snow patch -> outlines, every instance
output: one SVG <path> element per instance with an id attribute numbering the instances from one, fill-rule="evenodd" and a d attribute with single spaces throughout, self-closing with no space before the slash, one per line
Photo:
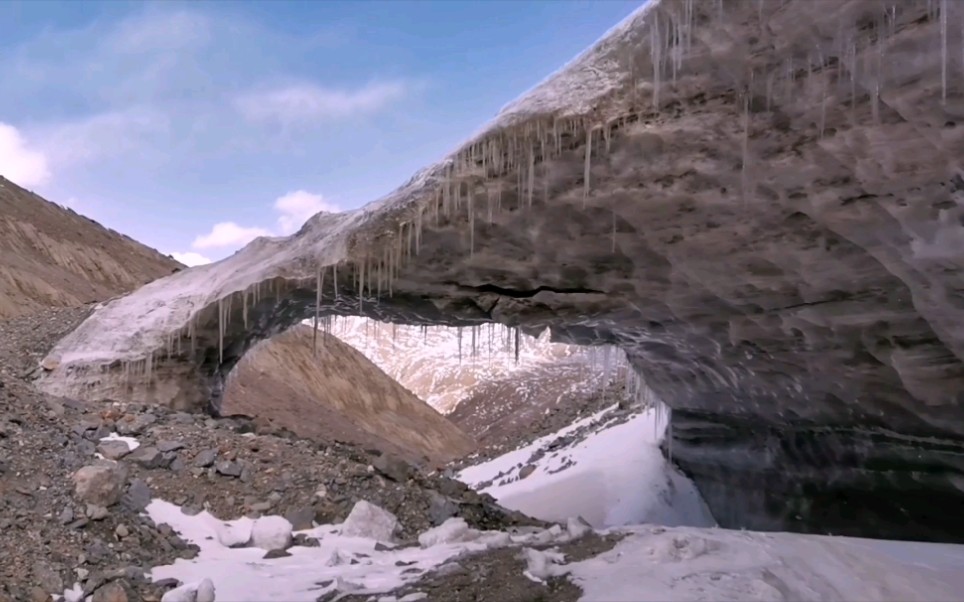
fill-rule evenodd
<path id="1" fill-rule="evenodd" d="M 258 528 L 257 522 L 246 518 L 224 521 L 204 511 L 193 516 L 184 515 L 179 506 L 155 498 L 145 510 L 156 524 L 168 524 L 185 540 L 200 547 L 198 556 L 191 560 L 179 559 L 172 564 L 153 568 L 150 575 L 154 581 L 171 577 L 182 582 L 184 591 L 200 590 L 206 578 L 217 592 L 217 599 L 233 602 L 261 602 L 265 600 L 283 600 L 287 602 L 312 602 L 332 590 L 365 594 L 384 594 L 417 580 L 424 574 L 465 553 L 516 545 L 536 545 L 569 541 L 570 534 L 561 528 L 520 530 L 514 533 L 479 531 L 465 527 L 456 520 L 443 524 L 424 540 L 432 545 L 425 547 L 390 548 L 378 546 L 375 538 L 344 534 L 344 525 L 324 525 L 297 533 L 318 541 L 318 547 L 293 546 L 287 549 L 289 556 L 265 560 L 265 549 L 253 547 L 228 547 L 236 542 L 247 541 L 247 535 Z M 419 600 L 418 595 L 410 594 L 400 599 L 384 595 L 383 600 L 398 602 Z M 267 525 L 280 525 L 276 517 L 263 517 Z M 370 512 L 374 505 L 363 512 L 370 517 L 379 514 Z"/>
<path id="2" fill-rule="evenodd" d="M 122 436 L 115 432 L 113 432 L 102 438 L 99 441 L 121 441 L 127 444 L 130 451 L 137 449 L 140 445 L 139 441 L 134 437 L 126 436 Z"/>

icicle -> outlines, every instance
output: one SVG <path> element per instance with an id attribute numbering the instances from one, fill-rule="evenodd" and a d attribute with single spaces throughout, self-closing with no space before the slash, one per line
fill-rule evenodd
<path id="1" fill-rule="evenodd" d="M 223 350 L 225 329 L 223 304 L 222 299 L 218 299 L 217 305 L 218 317 L 219 350 L 219 364 L 223 364 Z"/>
<path id="2" fill-rule="evenodd" d="M 765 86 L 765 111 L 770 113 L 772 99 L 773 89 L 773 74 L 768 74 Z"/>
<path id="3" fill-rule="evenodd" d="M 475 217 L 474 196 L 471 184 L 468 189 L 467 208 L 468 214 L 470 241 L 470 256 L 474 256 L 475 225 Z"/>
<path id="4" fill-rule="evenodd" d="M 423 225 L 423 208 L 419 207 L 415 217 L 415 245 L 416 247 L 415 254 L 418 255 L 420 250 L 422 233 Z"/>
<path id="5" fill-rule="evenodd" d="M 338 283 L 337 268 L 337 264 L 332 264 L 333 278 L 333 285 L 334 289 L 333 291 L 334 301 L 337 306 L 338 294 Z"/>
<path id="6" fill-rule="evenodd" d="M 462 338 L 463 336 L 462 327 L 457 327 L 458 354 L 458 359 L 460 366 L 462 361 Z"/>
<path id="7" fill-rule="evenodd" d="M 744 208 L 748 201 L 749 196 L 747 172 L 749 139 L 749 90 L 744 92 L 743 106 L 743 126 L 742 155 L 741 178 L 741 182 L 744 204 Z"/>
<path id="8" fill-rule="evenodd" d="M 940 9 L 940 24 L 941 46 L 941 84 L 942 96 L 941 94 L 942 104 L 946 105 L 947 93 L 947 77 L 948 55 L 948 7 L 947 0 L 941 0 Z"/>
<path id="9" fill-rule="evenodd" d="M 592 145 L 593 132 L 592 128 L 587 128 L 584 166 L 584 176 L 583 199 L 583 207 L 586 206 L 590 190 L 590 177 Z"/>
<path id="10" fill-rule="evenodd" d="M 662 44 L 661 35 L 659 24 L 659 15 L 658 10 L 654 10 L 653 13 L 654 22 L 650 29 L 651 53 L 651 58 L 653 74 L 653 107 L 658 110 L 659 106 L 660 86 L 661 56 Z"/>
<path id="11" fill-rule="evenodd" d="M 535 167 L 534 150 L 530 143 L 528 155 L 527 194 L 526 199 L 527 207 L 531 208 L 532 206 L 533 197 L 535 182 Z"/>
<path id="12" fill-rule="evenodd" d="M 521 331 L 517 326 L 514 330 L 515 339 L 514 354 L 515 358 L 515 362 L 518 364 L 520 356 Z"/>
<path id="13" fill-rule="evenodd" d="M 407 226 L 406 231 L 407 236 L 406 243 L 406 258 L 411 258 L 414 254 L 414 228 L 412 224 L 406 223 L 405 225 Z"/>
<path id="14" fill-rule="evenodd" d="M 319 318 L 322 299 L 323 275 L 323 268 L 319 267 L 317 271 L 316 282 L 316 296 L 312 338 L 312 346 L 313 356 L 316 356 L 317 344 L 317 335 L 319 322 Z"/>

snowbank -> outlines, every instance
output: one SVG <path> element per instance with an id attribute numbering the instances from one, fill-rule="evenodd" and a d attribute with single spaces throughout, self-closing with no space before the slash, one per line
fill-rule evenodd
<path id="1" fill-rule="evenodd" d="M 613 416 L 612 407 L 520 449 L 462 471 L 458 477 L 468 484 L 495 497 L 503 506 L 546 520 L 563 522 L 571 516 L 583 516 L 593 527 L 600 528 L 643 523 L 654 523 L 671 526 L 714 526 L 715 522 L 694 485 L 665 461 L 658 447 L 665 427 L 665 415 L 655 408 L 638 413 L 621 424 L 610 425 L 605 422 Z"/>

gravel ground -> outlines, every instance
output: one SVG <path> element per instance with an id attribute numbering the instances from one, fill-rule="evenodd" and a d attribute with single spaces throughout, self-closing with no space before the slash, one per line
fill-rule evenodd
<path id="1" fill-rule="evenodd" d="M 367 500 L 394 513 L 400 521 L 400 538 L 404 541 L 452 516 L 462 516 L 471 526 L 485 530 L 541 523 L 501 508 L 488 496 L 477 494 L 458 482 L 439 475 L 425 476 L 401 460 L 339 444 L 320 444 L 275 431 L 261 432 L 255 422 L 237 418 L 216 419 L 133 404 L 92 404 L 48 397 L 33 390 L 29 380 L 34 367 L 52 345 L 86 315 L 86 310 L 56 309 L 0 323 L 0 601 L 45 601 L 77 582 L 97 601 L 158 600 L 168 584 L 149 584 L 143 576 L 146 568 L 195 555 L 197 550 L 179 539 L 167 525 L 154 525 L 141 511 L 154 496 L 183 505 L 187 513 L 206 509 L 225 520 L 242 515 L 282 514 L 297 525 L 306 521 L 335 522 L 345 518 L 356 501 Z M 112 433 L 136 438 L 140 446 L 131 452 L 122 444 L 101 441 Z M 76 488 L 74 475 L 83 468 L 82 474 L 97 474 L 83 491 Z M 98 452 L 117 459 L 117 463 L 97 459 Z"/>

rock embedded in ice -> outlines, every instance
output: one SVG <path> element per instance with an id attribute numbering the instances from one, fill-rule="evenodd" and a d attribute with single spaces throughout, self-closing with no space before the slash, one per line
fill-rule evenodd
<path id="1" fill-rule="evenodd" d="M 478 539 L 480 535 L 479 531 L 471 529 L 463 518 L 450 518 L 441 525 L 428 530 L 419 535 L 418 540 L 421 547 L 427 548 L 442 544 L 454 543 L 470 541 Z"/>
<path id="2" fill-rule="evenodd" d="M 255 520 L 251 530 L 251 545 L 269 551 L 277 549 L 286 549 L 291 546 L 292 536 L 292 524 L 284 518 L 279 516 L 264 516 Z"/>
<path id="3" fill-rule="evenodd" d="M 341 526 L 341 534 L 344 536 L 368 538 L 381 541 L 391 541 L 398 524 L 398 520 L 393 514 L 367 501 L 361 500 L 355 504 L 349 515 Z"/>

